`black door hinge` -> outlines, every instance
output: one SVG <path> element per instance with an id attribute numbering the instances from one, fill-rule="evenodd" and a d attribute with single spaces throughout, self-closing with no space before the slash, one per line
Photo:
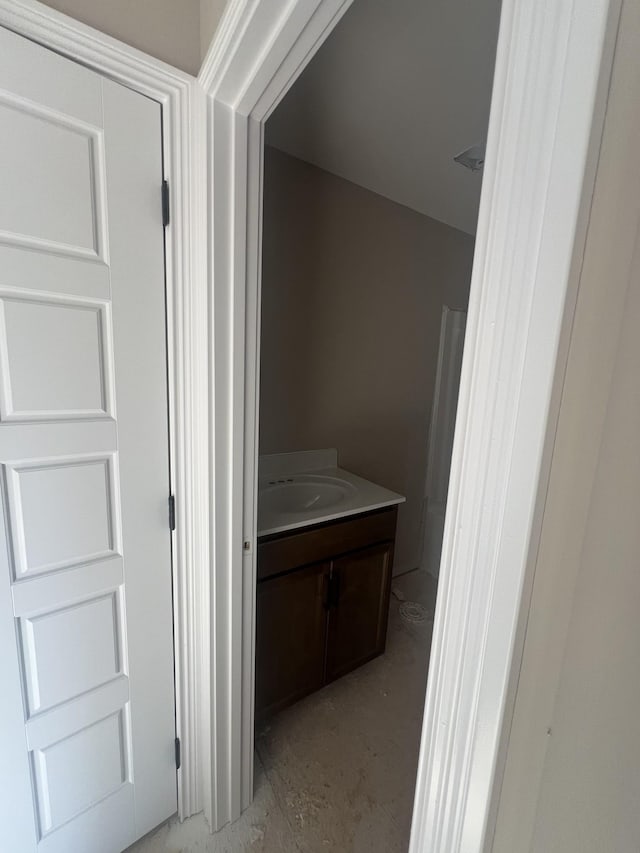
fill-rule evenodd
<path id="1" fill-rule="evenodd" d="M 180 738 L 176 737 L 175 740 L 175 756 L 176 770 L 179 770 L 181 766 L 181 745 Z"/>
<path id="2" fill-rule="evenodd" d="M 175 531 L 176 527 L 175 503 L 175 499 L 174 495 L 170 495 L 168 500 L 169 522 L 169 526 L 171 531 Z"/>
<path id="3" fill-rule="evenodd" d="M 169 225 L 170 219 L 170 202 L 169 185 L 167 181 L 163 179 L 162 186 L 162 212 L 163 226 L 165 227 Z"/>

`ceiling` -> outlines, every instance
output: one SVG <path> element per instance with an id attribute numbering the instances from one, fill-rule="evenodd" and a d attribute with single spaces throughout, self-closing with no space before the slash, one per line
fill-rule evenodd
<path id="1" fill-rule="evenodd" d="M 500 5 L 497 0 L 356 0 L 266 124 L 266 143 L 395 201 L 471 234 L 475 233 L 482 173 L 474 173 L 453 161 L 453 157 L 465 149 L 486 139 Z"/>

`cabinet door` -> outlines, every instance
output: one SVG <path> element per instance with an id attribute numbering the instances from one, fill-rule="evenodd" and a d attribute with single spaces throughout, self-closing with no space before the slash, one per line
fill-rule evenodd
<path id="1" fill-rule="evenodd" d="M 383 652 L 385 647 L 393 547 L 393 543 L 384 543 L 354 552 L 333 562 L 331 572 L 331 607 L 329 613 L 326 670 L 326 682 L 334 680 Z"/>
<path id="2" fill-rule="evenodd" d="M 259 582 L 257 586 L 256 639 L 256 717 L 277 711 L 321 687 L 324 679 L 324 663 L 326 642 L 327 614 L 325 603 L 329 571 L 329 563 L 320 563 L 296 570 L 291 573 Z"/>

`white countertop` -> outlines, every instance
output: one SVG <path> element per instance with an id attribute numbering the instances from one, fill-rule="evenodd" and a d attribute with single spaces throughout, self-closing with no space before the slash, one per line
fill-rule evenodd
<path id="1" fill-rule="evenodd" d="M 258 536 L 272 535 L 399 504 L 406 500 L 403 496 L 336 466 L 337 456 L 336 451 L 313 451 L 301 453 L 281 454 L 261 458 L 260 464 L 258 504 Z M 290 484 L 305 492 L 306 499 L 299 507 L 291 508 Z M 339 495 L 338 499 L 330 499 L 329 505 L 304 507 L 315 503 L 322 503 L 321 494 L 322 489 Z"/>

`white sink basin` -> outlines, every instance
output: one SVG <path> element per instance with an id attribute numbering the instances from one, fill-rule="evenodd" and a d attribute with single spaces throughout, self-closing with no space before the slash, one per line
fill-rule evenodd
<path id="1" fill-rule="evenodd" d="M 353 485 L 337 477 L 306 474 L 308 475 L 295 475 L 289 478 L 273 480 L 262 484 L 259 491 L 259 512 L 264 511 L 277 514 L 306 513 L 337 506 L 346 499 L 353 496 L 357 491 Z"/>

